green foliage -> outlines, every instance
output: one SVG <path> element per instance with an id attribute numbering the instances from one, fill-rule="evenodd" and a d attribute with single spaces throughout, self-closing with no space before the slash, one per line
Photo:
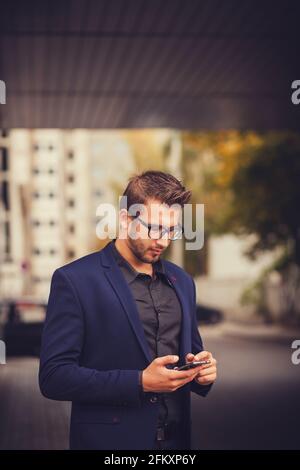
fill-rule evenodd
<path id="1" fill-rule="evenodd" d="M 288 269 L 292 262 L 292 258 L 290 253 L 286 248 L 271 264 L 260 273 L 259 277 L 246 288 L 243 292 L 240 299 L 241 305 L 254 305 L 258 314 L 262 315 L 266 320 L 271 320 L 265 300 L 265 286 L 266 280 L 271 273 L 275 271 L 281 274 L 282 278 L 284 278 Z"/>
<path id="2" fill-rule="evenodd" d="M 292 259 L 300 266 L 300 219 L 299 215 L 300 199 L 300 134 L 289 132 L 278 132 L 256 133 L 252 132 L 224 131 L 225 132 L 189 134 L 184 134 L 185 182 L 192 187 L 195 202 L 205 202 L 205 222 L 208 233 L 222 234 L 231 232 L 238 235 L 257 234 L 257 240 L 251 247 L 247 254 L 253 258 L 265 250 L 272 250 L 279 246 L 284 246 L 290 241 L 292 245 Z"/>

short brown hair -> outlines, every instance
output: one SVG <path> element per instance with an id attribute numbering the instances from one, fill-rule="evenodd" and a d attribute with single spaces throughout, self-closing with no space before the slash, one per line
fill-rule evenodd
<path id="1" fill-rule="evenodd" d="M 155 199 L 170 206 L 173 204 L 179 204 L 182 208 L 184 204 L 188 203 L 191 197 L 191 191 L 187 190 L 177 178 L 170 174 L 159 171 L 147 171 L 131 177 L 125 190 L 122 196 L 127 196 L 127 207 L 129 208 L 134 204 L 145 204 L 150 199 Z"/>

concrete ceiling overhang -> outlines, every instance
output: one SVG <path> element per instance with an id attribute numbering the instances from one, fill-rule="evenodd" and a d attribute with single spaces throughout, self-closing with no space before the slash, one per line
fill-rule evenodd
<path id="1" fill-rule="evenodd" d="M 186 129 L 254 128 L 258 129 L 283 128 L 299 129 L 300 107 L 291 102 L 291 83 L 300 78 L 300 1 L 228 0 L 141 0 L 21 1 L 0 1 L 0 79 L 6 83 L 6 104 L 0 105 L 0 127 L 51 128 L 121 128 L 170 127 Z"/>

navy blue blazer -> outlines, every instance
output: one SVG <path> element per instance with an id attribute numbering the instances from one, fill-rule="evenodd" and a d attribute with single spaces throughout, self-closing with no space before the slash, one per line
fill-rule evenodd
<path id="1" fill-rule="evenodd" d="M 130 449 L 153 449 L 158 411 L 157 394 L 151 392 L 140 394 L 138 374 L 151 363 L 147 342 L 134 299 L 123 275 L 115 260 L 109 243 L 104 249 L 81 258 L 57 269 L 53 274 L 45 323 L 42 338 L 39 377 L 40 390 L 45 397 L 56 400 L 71 401 L 72 405 L 70 429 L 70 449 L 103 449 L 107 450 Z M 198 331 L 195 313 L 195 286 L 192 277 L 179 267 L 168 261 L 162 260 L 169 280 L 173 284 L 182 306 L 182 325 L 180 343 L 180 365 L 184 364 L 186 353 L 197 353 L 204 348 Z M 183 448 L 189 449 L 191 421 L 190 410 L 190 391 L 205 396 L 210 388 L 193 382 L 184 386 L 180 390 L 185 419 L 182 429 L 183 441 Z"/>

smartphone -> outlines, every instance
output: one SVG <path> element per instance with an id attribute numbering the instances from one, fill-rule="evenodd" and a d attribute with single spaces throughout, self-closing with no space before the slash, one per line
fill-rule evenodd
<path id="1" fill-rule="evenodd" d="M 204 360 L 200 361 L 196 361 L 188 363 L 180 367 L 174 367 L 174 370 L 176 370 L 180 371 L 192 369 L 197 367 L 201 365 L 203 365 L 210 364 L 210 360 Z"/>

